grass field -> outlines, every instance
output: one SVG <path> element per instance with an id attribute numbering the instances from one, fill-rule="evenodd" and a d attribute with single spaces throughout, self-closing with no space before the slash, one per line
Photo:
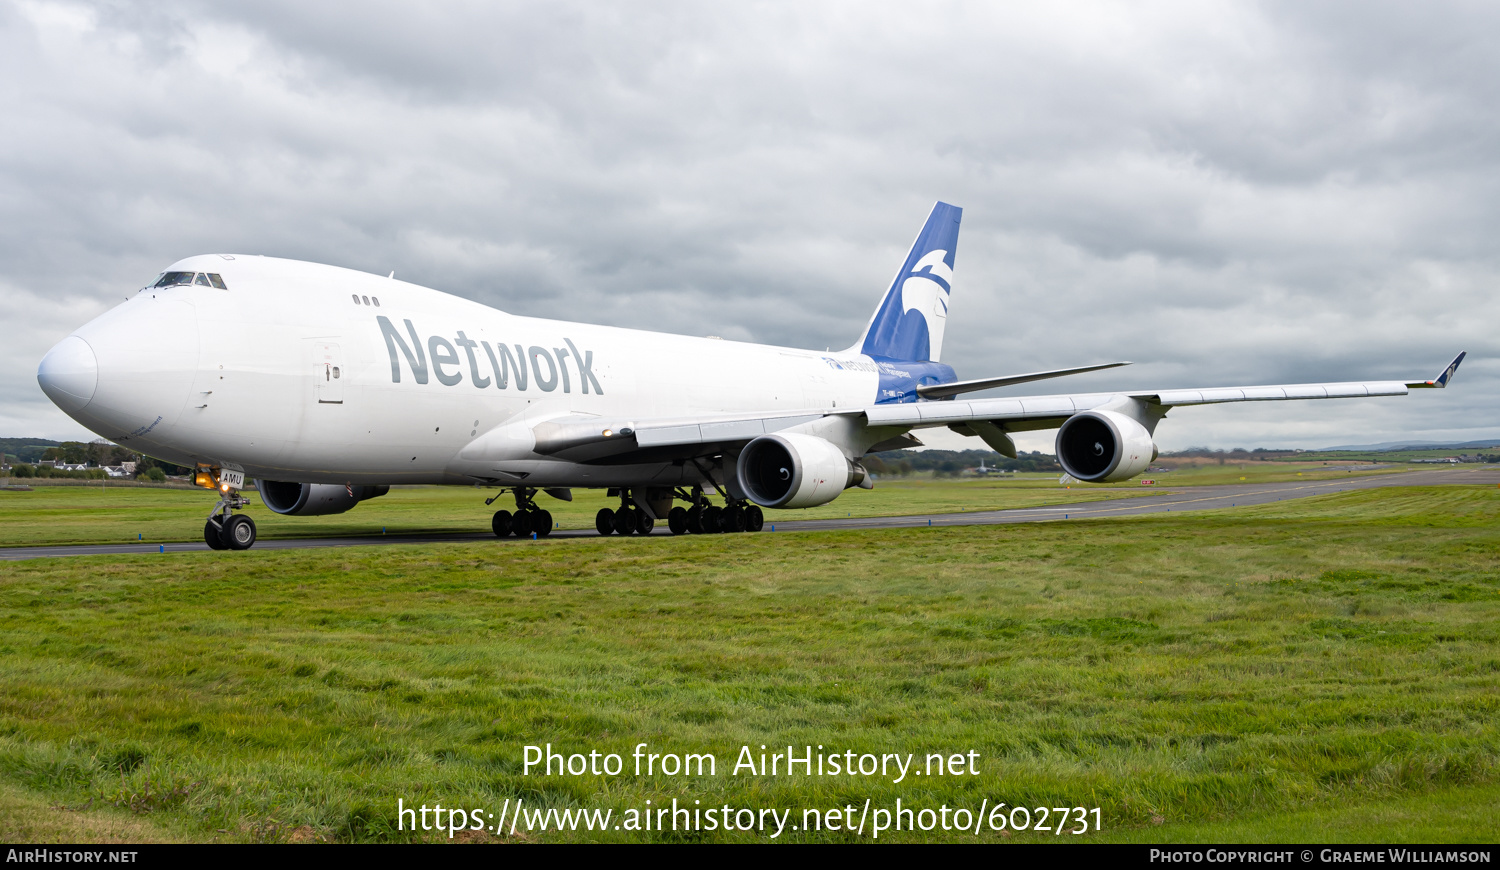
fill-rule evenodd
<path id="1" fill-rule="evenodd" d="M 1157 488 L 1141 486 L 1139 480 L 1107 486 L 1060 486 L 1055 475 L 1030 474 L 982 479 L 882 479 L 873 490 L 850 489 L 830 505 L 807 510 L 767 512 L 768 521 L 852 516 L 863 517 L 1017 508 L 1153 494 L 1163 486 L 1190 486 L 1240 482 L 1276 482 L 1350 476 L 1346 469 L 1313 464 L 1247 463 L 1245 468 L 1212 465 L 1155 475 Z M 30 492 L 0 491 L 0 547 L 74 543 L 163 542 L 200 540 L 203 523 L 217 498 L 207 491 L 140 487 L 50 486 L 38 481 L 23 481 L 36 487 Z M 363 503 L 345 514 L 319 517 L 283 517 L 266 510 L 253 495 L 251 512 L 264 539 L 488 530 L 491 513 L 498 508 L 514 509 L 513 499 L 507 495 L 488 508 L 483 503 L 495 491 L 468 487 L 407 487 Z M 562 529 L 591 529 L 598 508 L 619 504 L 599 490 L 577 490 L 572 503 L 538 497 Z"/>
<path id="2" fill-rule="evenodd" d="M 1245 840 L 1496 841 L 1500 768 L 1500 489 L 1458 486 L 1360 491 L 1225 512 L 1015 526 L 642 539 L 545 541 L 503 548 L 478 544 L 41 560 L 0 565 L 0 836 L 10 840 L 382 840 L 414 837 L 395 830 L 397 800 L 494 809 L 520 797 L 530 806 L 624 808 L 672 801 L 791 809 L 894 805 L 1099 806 L 1104 830 L 1088 839 L 1140 841 Z M 740 747 L 791 744 L 861 752 L 978 752 L 981 776 L 905 780 L 727 776 Z M 521 746 L 549 742 L 566 752 L 712 752 L 722 765 L 716 777 L 522 775 Z M 532 840 L 674 838 L 674 834 L 534 834 Z M 781 839 L 850 840 L 852 834 L 788 832 Z M 676 834 L 675 839 L 764 839 L 764 835 Z M 958 834 L 888 834 L 881 839 L 940 839 Z"/>

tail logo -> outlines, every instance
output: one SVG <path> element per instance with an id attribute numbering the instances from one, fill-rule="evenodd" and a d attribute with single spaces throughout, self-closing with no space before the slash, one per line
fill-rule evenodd
<path id="1" fill-rule="evenodd" d="M 935 326 L 934 319 L 946 319 L 954 271 L 944 261 L 947 255 L 946 250 L 933 250 L 924 255 L 912 268 L 903 282 L 901 288 L 903 314 L 916 309 L 927 322 L 930 330 Z"/>

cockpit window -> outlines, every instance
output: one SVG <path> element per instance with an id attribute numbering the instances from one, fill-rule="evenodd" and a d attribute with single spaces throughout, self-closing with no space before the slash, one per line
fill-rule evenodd
<path id="1" fill-rule="evenodd" d="M 178 285 L 188 285 L 193 283 L 195 276 L 195 272 L 165 272 L 154 285 L 156 287 L 164 287 Z"/>
<path id="2" fill-rule="evenodd" d="M 227 290 L 227 285 L 219 274 L 213 273 L 178 272 L 165 272 L 152 286 L 156 288 L 185 285 L 194 285 Z"/>

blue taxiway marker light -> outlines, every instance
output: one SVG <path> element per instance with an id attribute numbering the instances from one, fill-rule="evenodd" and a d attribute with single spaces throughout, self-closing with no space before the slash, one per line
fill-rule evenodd
<path id="1" fill-rule="evenodd" d="M 531 538 L 533 541 L 537 540 L 537 535 L 534 531 L 531 536 Z"/>
<path id="2" fill-rule="evenodd" d="M 143 539 L 143 535 L 139 533 L 138 534 L 138 541 L 144 540 Z"/>
<path id="3" fill-rule="evenodd" d="M 159 545 L 159 553 L 164 553 L 165 551 L 164 545 Z"/>
<path id="4" fill-rule="evenodd" d="M 932 524 L 932 521 L 929 517 L 928 524 L 930 528 Z"/>
<path id="5" fill-rule="evenodd" d="M 773 522 L 770 529 L 773 533 L 775 531 L 775 527 Z"/>

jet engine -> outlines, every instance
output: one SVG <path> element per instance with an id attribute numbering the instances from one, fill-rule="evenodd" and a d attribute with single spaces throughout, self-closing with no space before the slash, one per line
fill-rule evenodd
<path id="1" fill-rule="evenodd" d="M 762 435 L 749 442 L 741 452 L 736 467 L 740 485 L 752 502 L 767 508 L 807 508 L 829 503 L 845 489 L 865 482 L 866 473 L 862 467 L 846 458 L 841 449 L 825 439 L 801 433 Z"/>
<path id="2" fill-rule="evenodd" d="M 349 486 L 333 484 L 314 484 L 258 480 L 257 486 L 262 502 L 272 511 L 279 514 L 302 516 L 311 516 L 344 513 L 361 501 L 385 495 L 389 490 L 389 486 Z"/>
<path id="3" fill-rule="evenodd" d="M 1114 411 L 1096 410 L 1080 412 L 1067 419 L 1059 429 L 1056 442 L 1057 459 L 1068 474 L 1079 481 L 1100 483 L 1124 480 L 1143 472 L 1157 454 L 1151 435 L 1139 422 L 1128 416 Z"/>

